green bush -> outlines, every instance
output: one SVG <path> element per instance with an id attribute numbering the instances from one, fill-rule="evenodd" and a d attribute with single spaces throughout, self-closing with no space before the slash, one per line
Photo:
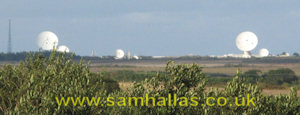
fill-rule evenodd
<path id="1" fill-rule="evenodd" d="M 124 114 L 183 114 L 201 114 L 205 115 L 216 114 L 300 114 L 300 99 L 297 95 L 297 91 L 296 88 L 291 88 L 291 92 L 289 95 L 269 96 L 265 96 L 261 94 L 262 90 L 256 85 L 246 83 L 245 79 L 239 77 L 240 73 L 238 72 L 232 81 L 228 82 L 224 90 L 212 89 L 205 91 L 205 85 L 206 83 L 205 76 L 202 72 L 202 68 L 195 64 L 189 65 L 176 65 L 172 62 L 169 62 L 166 67 L 164 76 L 159 74 L 152 78 L 140 83 L 134 83 L 127 91 L 114 93 L 109 96 L 116 97 L 141 97 L 145 98 L 147 94 L 154 97 L 158 100 L 159 97 L 168 97 L 169 93 L 173 94 L 177 94 L 178 97 L 183 96 L 190 98 L 193 97 L 199 97 L 198 103 L 205 103 L 204 101 L 209 97 L 224 97 L 228 99 L 228 103 L 234 103 L 237 96 L 240 102 L 242 98 L 248 95 L 250 97 L 254 97 L 255 106 L 239 106 L 235 105 L 231 106 L 196 106 L 198 107 L 190 106 L 173 106 L 175 105 L 167 106 L 132 106 L 118 107 L 120 106 L 109 107 L 107 111 L 102 114 L 110 114 L 108 113 L 117 114 L 121 113 Z M 177 102 L 181 100 L 177 98 Z M 172 104 L 174 101 L 172 99 Z"/>
<path id="2" fill-rule="evenodd" d="M 84 105 L 83 107 L 62 106 L 58 106 L 55 99 L 57 98 L 70 96 L 73 97 L 81 97 L 85 96 L 90 97 L 97 95 L 98 96 L 107 95 L 106 89 L 109 88 L 110 92 L 119 89 L 118 85 L 114 82 L 106 78 L 104 80 L 99 74 L 91 73 L 88 67 L 83 64 L 83 61 L 77 64 L 72 61 L 72 57 L 61 54 L 57 55 L 56 51 L 52 53 L 50 57 L 46 57 L 41 54 L 32 54 L 23 62 L 16 66 L 5 65 L 0 72 L 0 113 L 9 114 L 40 114 L 44 113 L 51 114 L 90 114 L 100 111 L 98 110 L 102 108 L 95 108 Z"/>
<path id="3" fill-rule="evenodd" d="M 262 72 L 263 71 L 257 70 L 249 70 L 245 72 L 241 75 L 241 79 L 242 78 L 246 80 L 246 82 L 251 83 L 256 83 L 260 80 L 262 79 L 262 74 L 261 76 Z"/>
<path id="4" fill-rule="evenodd" d="M 228 82 L 224 90 L 212 89 L 206 90 L 205 88 L 207 79 L 200 66 L 195 64 L 176 64 L 172 61 L 168 62 L 165 71 L 156 74 L 155 76 L 138 83 L 134 83 L 131 87 L 124 91 L 119 90 L 118 83 L 107 77 L 102 77 L 106 73 L 98 74 L 90 72 L 88 66 L 84 65 L 82 61 L 78 63 L 73 62 L 71 57 L 61 54 L 57 55 L 54 51 L 49 58 L 39 54 L 30 56 L 23 62 L 16 66 L 6 65 L 0 70 L 0 112 L 4 114 L 135 114 L 162 114 L 166 115 L 181 114 L 204 114 L 202 115 L 226 114 L 300 114 L 300 99 L 297 95 L 297 89 L 292 87 L 289 95 L 269 96 L 262 95 L 262 90 L 256 85 L 247 82 L 245 78 L 240 78 L 241 74 L 238 72 L 230 82 Z M 189 105 L 185 106 L 172 105 L 160 106 L 153 106 L 151 100 L 149 106 L 107 106 L 108 100 L 99 101 L 105 106 L 88 106 L 86 103 L 81 106 L 58 106 L 55 99 L 62 97 L 99 97 L 103 98 L 112 97 L 116 98 L 121 97 L 129 98 L 130 97 L 140 97 L 145 98 L 147 94 L 157 100 L 161 97 L 166 97 L 172 99 L 171 103 L 180 102 L 181 98 L 168 97 L 169 94 L 175 94 L 179 97 L 185 97 L 189 98 L 194 97 L 198 98 L 197 102 L 201 104 L 205 103 L 205 99 L 212 97 L 225 97 L 229 101 L 226 103 L 234 103 L 235 96 L 242 102 L 242 97 L 249 96 L 254 98 L 255 106 L 240 106 L 236 105 L 230 106 L 218 106 L 220 105 L 211 106 L 203 105 L 193 106 Z M 286 81 L 294 80 L 294 76 L 290 76 L 281 80 Z M 142 103 L 141 99 L 129 103 L 133 105 L 137 102 Z M 283 72 L 291 73 L 290 71 L 284 70 Z M 271 75 L 279 75 L 277 74 L 268 74 Z M 144 100 L 143 104 L 147 105 Z M 190 103 L 191 99 L 187 101 Z"/>
<path id="5" fill-rule="evenodd" d="M 298 78 L 293 70 L 286 68 L 280 68 L 282 69 L 272 70 L 269 71 L 263 75 L 263 81 L 270 84 L 277 85 L 282 85 L 283 83 L 294 84 L 298 83 Z"/>

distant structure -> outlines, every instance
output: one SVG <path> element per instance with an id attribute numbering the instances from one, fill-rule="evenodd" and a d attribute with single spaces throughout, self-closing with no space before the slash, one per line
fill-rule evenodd
<path id="1" fill-rule="evenodd" d="M 236 45 L 239 50 L 243 51 L 243 54 L 227 54 L 220 56 L 210 56 L 208 57 L 221 58 L 229 58 L 227 57 L 234 58 L 247 58 L 256 57 L 260 58 L 261 57 L 265 57 L 270 56 L 269 51 L 266 49 L 265 48 L 261 49 L 259 54 L 254 55 L 250 52 L 254 49 L 255 49 L 258 44 L 258 38 L 255 34 L 255 33 L 248 31 L 243 31 L 245 32 L 241 32 L 236 38 Z"/>
<path id="2" fill-rule="evenodd" d="M 38 36 L 37 39 L 37 43 L 40 49 L 43 50 L 49 51 L 57 48 L 58 42 L 58 38 L 55 33 L 54 33 L 50 31 L 43 31 L 45 32 L 41 32 Z"/>
<path id="3" fill-rule="evenodd" d="M 11 38 L 11 19 L 9 19 L 9 26 L 8 39 L 8 46 L 7 53 L 12 53 L 12 49 Z"/>
<path id="4" fill-rule="evenodd" d="M 139 59 L 141 58 L 135 55 L 131 58 L 138 60 Z"/>
<path id="5" fill-rule="evenodd" d="M 127 55 L 126 53 L 127 59 L 131 59 L 131 55 L 130 51 L 127 51 Z"/>
<path id="6" fill-rule="evenodd" d="M 152 56 L 152 58 L 158 59 L 162 58 L 166 58 L 168 56 Z"/>
<path id="7" fill-rule="evenodd" d="M 58 47 L 57 50 L 59 52 L 64 52 L 69 53 L 70 51 L 68 47 L 64 45 L 62 45 Z"/>
<path id="8" fill-rule="evenodd" d="M 256 47 L 258 43 L 258 39 L 256 35 L 252 32 L 248 31 L 246 31 L 241 33 L 237 36 L 236 41 L 236 45 L 238 49 L 244 52 L 245 53 L 241 56 L 237 56 L 237 57 L 246 58 L 251 58 L 251 54 L 250 50 L 251 51 Z"/>
<path id="9" fill-rule="evenodd" d="M 115 52 L 115 59 L 123 59 L 125 55 L 124 51 L 121 49 L 117 49 Z"/>
<path id="10" fill-rule="evenodd" d="M 283 53 L 278 56 L 281 57 L 289 57 L 291 55 L 289 53 L 285 52 L 283 52 Z"/>
<path id="11" fill-rule="evenodd" d="M 269 56 L 269 52 L 268 49 L 264 48 L 263 48 L 261 49 L 260 49 L 259 53 L 259 57 L 265 57 Z"/>
<path id="12" fill-rule="evenodd" d="M 96 54 L 95 50 L 92 50 L 91 56 L 94 57 L 96 56 Z"/>

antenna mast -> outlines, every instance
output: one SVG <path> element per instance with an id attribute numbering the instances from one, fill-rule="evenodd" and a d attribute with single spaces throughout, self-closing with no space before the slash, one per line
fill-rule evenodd
<path id="1" fill-rule="evenodd" d="M 8 46 L 7 53 L 11 53 L 12 51 L 11 37 L 11 19 L 9 19 L 9 27 L 8 40 Z"/>

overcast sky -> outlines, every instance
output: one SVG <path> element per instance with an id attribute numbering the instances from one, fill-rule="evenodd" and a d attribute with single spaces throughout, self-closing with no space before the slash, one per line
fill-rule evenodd
<path id="1" fill-rule="evenodd" d="M 258 46 L 254 49 L 253 54 L 258 53 L 259 49 L 264 48 L 269 49 L 272 54 L 277 54 L 285 51 L 291 53 L 300 52 L 300 0 L 34 0 L 0 0 L 0 52 L 7 52 L 8 26 L 8 20 L 12 18 L 12 43 L 14 52 L 25 51 L 37 51 L 36 38 L 40 32 L 48 30 L 54 32 L 59 38 L 59 45 L 65 45 L 69 47 L 72 52 L 81 55 L 90 55 L 92 50 L 95 50 L 97 55 L 114 55 L 114 51 L 119 48 L 126 50 L 130 50 L 132 54 L 143 55 L 164 55 L 175 56 L 191 54 L 200 55 L 221 55 L 231 53 L 242 53 L 236 48 L 235 41 L 236 37 L 240 32 L 247 31 L 252 31 L 258 36 L 259 40 Z"/>

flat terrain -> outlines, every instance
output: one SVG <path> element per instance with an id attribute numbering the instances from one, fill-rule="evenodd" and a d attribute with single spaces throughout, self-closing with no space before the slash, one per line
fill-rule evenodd
<path id="1" fill-rule="evenodd" d="M 203 67 L 204 73 L 213 73 L 224 74 L 230 76 L 234 76 L 238 69 L 243 72 L 248 70 L 255 69 L 260 70 L 264 72 L 271 70 L 282 68 L 290 68 L 295 72 L 297 76 L 300 76 L 300 59 L 293 59 L 295 58 L 289 59 L 272 59 L 267 59 L 263 60 L 259 59 L 257 60 L 241 59 L 154 59 L 132 60 L 85 60 L 91 62 L 90 67 L 91 71 L 96 72 L 108 71 L 107 72 L 122 70 L 129 70 L 137 72 L 163 71 L 166 65 L 169 60 L 173 60 L 177 64 L 194 64 L 192 63 L 198 64 Z M 286 89 L 264 89 L 262 94 L 269 95 L 288 94 L 290 90 Z M 119 85 L 123 90 L 130 86 L 131 83 L 127 82 L 120 82 Z M 0 65 L 9 64 L 16 65 L 20 62 L 16 61 L 1 61 Z M 222 85 L 220 86 L 213 86 L 218 87 L 222 89 Z M 298 95 L 300 95 L 300 91 L 298 91 Z"/>
<path id="2" fill-rule="evenodd" d="M 283 95 L 289 94 L 290 92 L 290 90 L 286 89 L 263 89 L 262 94 L 267 95 L 274 95 L 274 96 L 282 94 Z M 121 90 L 125 90 L 131 86 L 129 85 L 133 84 L 129 82 L 119 82 L 119 86 L 121 87 Z M 210 88 L 218 88 L 220 90 L 224 90 L 224 88 L 212 87 L 207 87 L 206 89 L 208 90 Z M 298 96 L 300 96 L 300 90 L 298 90 L 297 93 Z"/>
<path id="3" fill-rule="evenodd" d="M 202 66 L 205 73 L 218 73 L 230 75 L 234 75 L 238 69 L 242 71 L 248 71 L 246 70 L 256 69 L 260 70 L 264 72 L 274 69 L 285 68 L 289 68 L 293 70 L 299 77 L 300 75 L 300 62 L 292 63 L 294 62 L 288 63 L 274 63 L 254 62 L 255 63 L 244 62 L 241 60 L 235 60 L 237 59 L 231 60 L 204 60 L 198 59 L 200 60 L 192 59 L 193 60 L 186 59 L 182 59 L 180 60 L 175 60 L 173 61 L 177 64 L 191 64 L 193 63 L 198 64 Z M 118 60 L 108 61 L 92 62 L 90 66 L 91 66 L 91 70 L 96 72 L 103 71 L 111 71 L 122 70 L 143 71 L 163 71 L 168 61 L 167 59 L 162 59 L 160 60 Z"/>
<path id="4" fill-rule="evenodd" d="M 282 68 L 289 68 L 293 70 L 299 77 L 300 75 L 300 62 L 277 63 L 276 60 L 274 63 L 266 62 L 260 62 L 262 61 L 256 62 L 243 62 L 243 60 L 239 60 L 235 59 L 231 60 L 212 60 L 190 59 L 182 59 L 178 60 L 174 59 L 175 64 L 193 64 L 193 63 L 201 65 L 203 68 L 204 73 L 217 73 L 224 74 L 232 76 L 234 76 L 238 69 L 243 72 L 248 70 L 255 69 L 262 70 L 260 71 L 266 72 L 270 70 L 271 70 Z M 92 62 L 90 66 L 92 71 L 96 72 L 105 71 L 131 70 L 137 72 L 161 71 L 164 71 L 164 69 L 168 61 L 168 59 L 157 59 L 153 60 L 122 60 L 100 61 L 95 61 L 97 62 L 90 61 Z M 262 94 L 269 95 L 289 94 L 289 89 L 264 89 Z M 124 90 L 129 87 L 131 83 L 129 82 L 120 82 L 119 84 L 122 89 L 123 90 Z M 222 90 L 222 86 L 217 86 L 218 88 Z M 299 89 L 298 94 L 300 97 L 300 91 Z"/>

